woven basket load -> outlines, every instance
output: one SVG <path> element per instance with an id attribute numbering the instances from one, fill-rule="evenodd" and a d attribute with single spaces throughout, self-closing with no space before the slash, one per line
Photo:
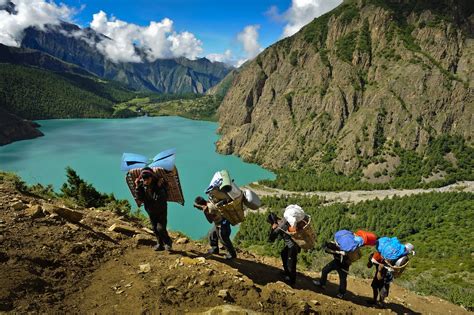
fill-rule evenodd
<path id="1" fill-rule="evenodd" d="M 244 217 L 243 199 L 243 195 L 238 198 L 229 202 L 220 204 L 221 203 L 216 204 L 217 208 L 224 218 L 228 220 L 232 225 L 235 225 L 240 223 L 244 221 Z"/>
<path id="2" fill-rule="evenodd" d="M 392 265 L 387 262 L 387 264 L 391 270 L 394 277 L 396 278 L 400 277 L 402 273 L 403 273 L 407 266 L 409 262 L 408 258 L 403 265 L 399 266 L 394 266 Z M 407 258 L 409 257 L 405 257 Z"/>
<path id="3" fill-rule="evenodd" d="M 357 249 L 350 252 L 347 252 L 346 255 L 352 263 L 358 260 L 362 257 L 361 249 L 359 248 L 357 248 Z"/>
<path id="4" fill-rule="evenodd" d="M 315 244 L 316 238 L 315 233 L 311 224 L 311 217 L 307 216 L 307 221 L 306 219 L 301 221 L 297 224 L 296 232 L 287 232 L 292 238 L 302 249 L 309 250 L 313 249 Z"/>
<path id="5" fill-rule="evenodd" d="M 180 181 L 178 171 L 176 167 L 171 171 L 167 171 L 162 168 L 154 167 L 153 170 L 159 177 L 163 178 L 166 184 L 167 197 L 167 201 L 174 202 L 184 205 L 184 199 Z M 128 170 L 126 177 L 126 181 L 129 188 L 138 206 L 140 205 L 136 195 L 134 185 L 135 185 L 135 181 L 139 176 L 142 169 L 140 168 Z"/>

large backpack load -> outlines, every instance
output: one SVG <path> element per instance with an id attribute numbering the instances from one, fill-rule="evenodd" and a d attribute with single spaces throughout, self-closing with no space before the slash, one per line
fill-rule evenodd
<path id="1" fill-rule="evenodd" d="M 252 210 L 257 210 L 261 205 L 262 204 L 260 199 L 256 193 L 251 190 L 247 188 L 245 189 L 244 190 L 244 205 L 248 208 Z"/>
<path id="2" fill-rule="evenodd" d="M 145 167 L 150 167 L 157 176 L 163 179 L 167 194 L 167 201 L 174 202 L 184 205 L 184 198 L 179 177 L 178 171 L 175 165 L 175 160 L 176 150 L 173 148 L 161 152 L 154 156 L 153 159 L 149 159 L 145 156 L 133 153 L 123 153 L 120 167 L 122 171 L 127 171 L 126 180 L 128 186 L 138 206 L 140 206 L 140 203 L 136 195 L 135 186 L 135 180 L 140 176 L 141 170 Z"/>
<path id="3" fill-rule="evenodd" d="M 391 263 L 386 260 L 385 259 L 385 264 L 392 273 L 395 279 L 396 278 L 400 277 L 401 275 L 408 265 L 409 261 L 409 257 L 407 256 L 402 256 L 392 265 Z"/>
<path id="4" fill-rule="evenodd" d="M 314 248 L 316 238 L 314 230 L 311 224 L 311 217 L 303 212 L 305 211 L 299 206 L 297 205 L 290 205 L 285 208 L 284 217 L 292 227 L 296 228 L 292 231 L 286 231 L 286 233 L 290 235 L 294 242 L 300 247 L 305 250 L 310 250 Z"/>
<path id="5" fill-rule="evenodd" d="M 377 242 L 376 249 L 381 255 L 384 260 L 386 266 L 392 273 L 395 278 L 400 276 L 406 268 L 409 262 L 408 254 L 405 245 L 400 242 L 397 237 L 390 238 L 388 237 L 381 237 Z"/>
<path id="6" fill-rule="evenodd" d="M 184 198 L 177 168 L 175 167 L 170 171 L 157 167 L 152 167 L 153 172 L 164 180 L 167 194 L 167 201 L 174 202 L 184 205 Z M 135 185 L 135 181 L 140 175 L 142 168 L 136 168 L 128 171 L 126 175 L 126 181 L 131 193 L 135 200 L 138 207 L 140 204 L 136 195 Z"/>
<path id="7" fill-rule="evenodd" d="M 361 258 L 362 255 L 360 249 L 364 244 L 364 242 L 362 238 L 356 235 L 352 232 L 347 230 L 340 230 L 335 233 L 335 243 L 340 250 L 339 254 L 343 256 L 347 256 L 350 261 L 354 262 Z"/>
<path id="8" fill-rule="evenodd" d="M 226 169 L 215 173 L 208 187 L 205 192 L 209 195 L 210 201 L 215 204 L 217 208 L 224 218 L 226 218 L 233 226 L 244 221 L 243 193 L 240 189 L 231 179 L 230 175 Z"/>
<path id="9" fill-rule="evenodd" d="M 227 170 L 222 170 L 215 173 L 208 187 L 205 192 L 209 195 L 210 201 L 215 204 L 223 216 L 233 225 L 241 223 L 245 219 L 244 205 L 252 210 L 256 210 L 261 206 L 261 202 L 259 198 L 254 192 L 249 189 L 242 190 L 235 184 Z"/>
<path id="10" fill-rule="evenodd" d="M 355 236 L 356 235 L 362 238 L 364 242 L 364 246 L 375 246 L 377 241 L 377 237 L 374 233 L 362 230 L 359 230 L 355 232 Z"/>
<path id="11" fill-rule="evenodd" d="M 378 240 L 376 249 L 382 256 L 386 260 L 390 260 L 394 261 L 405 255 L 406 251 L 405 246 L 399 241 L 397 237 L 390 238 L 388 237 L 383 237 Z"/>

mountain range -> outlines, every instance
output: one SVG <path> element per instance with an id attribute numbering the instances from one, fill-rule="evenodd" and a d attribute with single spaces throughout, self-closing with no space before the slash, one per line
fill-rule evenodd
<path id="1" fill-rule="evenodd" d="M 0 106 L 4 115 L 0 123 L 1 145 L 17 140 L 35 137 L 42 134 L 34 127 L 38 125 L 23 119 L 42 119 L 70 117 L 110 117 L 113 111 L 112 104 L 133 98 L 135 91 L 169 94 L 181 94 L 192 93 L 203 94 L 219 82 L 233 69 L 229 66 L 218 62 L 212 62 L 205 58 L 190 60 L 186 58 L 159 59 L 140 63 L 124 62 L 113 62 L 99 51 L 96 44 L 102 40 L 112 40 L 104 35 L 96 32 L 90 28 L 82 28 L 71 23 L 63 22 L 58 25 L 46 25 L 42 30 L 31 27 L 24 30 L 21 47 L 11 47 L 0 44 L 0 63 L 1 81 Z M 11 14 L 17 14 L 14 3 L 8 2 L 0 8 Z M 53 91 L 51 87 L 60 88 L 61 98 Z M 137 54 L 146 54 L 137 47 Z"/>
<path id="2" fill-rule="evenodd" d="M 212 62 L 205 58 L 190 60 L 184 57 L 169 59 L 158 59 L 152 62 L 146 61 L 140 63 L 124 62 L 113 62 L 101 53 L 92 43 L 97 43 L 107 37 L 89 28 L 81 29 L 78 25 L 64 22 L 59 25 L 47 25 L 44 30 L 31 27 L 26 29 L 20 47 L 38 50 L 60 59 L 66 62 L 74 64 L 104 79 L 119 81 L 136 90 L 148 90 L 161 93 L 203 93 L 220 81 L 232 68 L 222 63 Z"/>

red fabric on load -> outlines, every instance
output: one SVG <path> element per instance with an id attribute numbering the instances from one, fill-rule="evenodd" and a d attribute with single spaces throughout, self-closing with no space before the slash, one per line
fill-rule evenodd
<path id="1" fill-rule="evenodd" d="M 375 252 L 372 258 L 378 262 L 379 263 L 383 263 L 383 259 L 380 253 L 379 252 Z"/>
<path id="2" fill-rule="evenodd" d="M 355 232 L 356 235 L 360 237 L 364 240 L 364 245 L 373 246 L 375 246 L 377 240 L 377 236 L 373 233 L 361 230 L 359 230 Z"/>

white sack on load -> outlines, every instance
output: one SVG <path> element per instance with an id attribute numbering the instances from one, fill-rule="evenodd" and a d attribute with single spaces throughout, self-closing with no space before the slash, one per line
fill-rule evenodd
<path id="1" fill-rule="evenodd" d="M 219 187 L 222 183 L 223 179 L 221 174 L 218 170 L 218 172 L 216 172 L 211 180 L 209 185 L 205 192 L 208 193 L 214 188 Z"/>
<path id="2" fill-rule="evenodd" d="M 291 226 L 295 227 L 298 222 L 299 222 L 305 218 L 305 214 L 303 209 L 298 205 L 290 205 L 285 208 L 284 217 L 288 222 Z"/>

